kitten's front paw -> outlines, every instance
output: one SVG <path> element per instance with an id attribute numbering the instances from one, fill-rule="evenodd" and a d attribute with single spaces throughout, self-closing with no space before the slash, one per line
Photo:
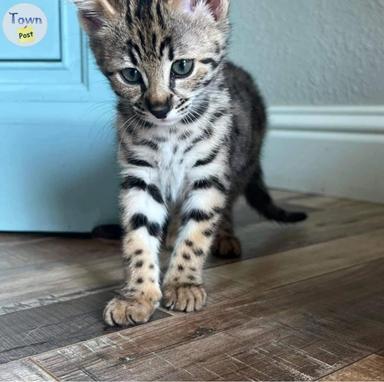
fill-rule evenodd
<path id="1" fill-rule="evenodd" d="M 129 326 L 141 324 L 148 322 L 158 305 L 158 299 L 155 300 L 151 298 L 139 296 L 141 297 L 115 297 L 108 303 L 104 310 L 103 317 L 107 325 L 112 326 Z"/>
<path id="2" fill-rule="evenodd" d="M 214 256 L 222 258 L 236 258 L 241 256 L 241 246 L 240 242 L 238 238 L 232 235 L 219 232 L 213 244 L 211 252 Z"/>
<path id="3" fill-rule="evenodd" d="M 203 286 L 195 285 L 183 284 L 185 285 L 168 284 L 163 287 L 163 305 L 170 310 L 174 310 L 188 312 L 198 311 L 202 309 L 206 302 L 207 295 Z"/>

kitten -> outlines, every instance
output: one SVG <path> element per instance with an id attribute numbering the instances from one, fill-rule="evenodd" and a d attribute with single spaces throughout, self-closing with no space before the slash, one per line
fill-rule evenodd
<path id="1" fill-rule="evenodd" d="M 119 296 L 110 301 L 104 310 L 104 319 L 108 325 L 132 325 L 148 321 L 162 298 L 165 306 L 170 309 L 189 312 L 200 310 L 205 305 L 207 296 L 203 285 L 202 272 L 204 261 L 211 250 L 219 256 L 240 256 L 240 244 L 234 233 L 232 221 L 232 207 L 239 195 L 244 194 L 249 204 L 267 218 L 284 223 L 303 221 L 306 216 L 302 213 L 289 213 L 274 204 L 264 184 L 260 160 L 260 154 L 266 127 L 266 114 L 263 101 L 250 75 L 226 60 L 227 43 L 229 30 L 228 12 L 229 0 L 75 0 L 82 24 L 87 33 L 98 64 L 111 83 L 112 88 L 119 98 L 118 115 L 119 158 L 122 179 L 121 196 L 125 282 Z M 158 256 L 170 217 L 177 220 L 179 227 L 172 255 L 161 288 Z"/>

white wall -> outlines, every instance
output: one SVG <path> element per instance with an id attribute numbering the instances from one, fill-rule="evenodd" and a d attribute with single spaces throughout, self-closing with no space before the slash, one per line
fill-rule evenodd
<path id="1" fill-rule="evenodd" d="M 383 105 L 384 96 L 384 0 L 232 0 L 233 32 L 231 57 L 251 71 L 264 91 L 270 105 Z"/>
<path id="2" fill-rule="evenodd" d="M 265 149 L 265 165 L 269 183 L 274 186 L 384 202 L 384 0 L 232 0 L 233 32 L 231 58 L 253 73 L 270 107 L 271 132 Z"/>

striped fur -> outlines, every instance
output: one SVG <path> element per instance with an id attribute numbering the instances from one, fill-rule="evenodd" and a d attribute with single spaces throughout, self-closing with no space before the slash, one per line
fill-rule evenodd
<path id="1" fill-rule="evenodd" d="M 263 102 L 251 78 L 244 71 L 225 61 L 229 28 L 227 14 L 229 0 L 75 0 L 78 6 L 81 20 L 90 37 L 90 42 L 101 70 L 105 73 L 119 99 L 118 112 L 119 159 L 122 177 L 121 195 L 122 223 L 125 233 L 123 241 L 123 254 L 126 279 L 120 294 L 108 304 L 104 312 L 105 321 L 110 325 L 134 324 L 147 321 L 163 296 L 164 304 L 171 309 L 190 311 L 202 309 L 206 299 L 202 277 L 203 263 L 213 244 L 225 234 L 226 252 L 231 248 L 238 256 L 240 247 L 233 235 L 231 213 L 232 204 L 244 190 L 252 205 L 258 208 L 257 201 L 252 199 L 253 191 L 252 175 L 257 175 L 257 192 L 268 195 L 262 181 L 259 160 L 266 120 Z M 161 291 L 158 258 L 168 221 L 177 216 L 179 224 L 178 232 Z M 180 78 L 170 70 L 174 62 L 182 59 L 193 60 L 193 69 L 190 75 Z M 129 84 L 121 72 L 128 68 L 136 69 L 140 74 L 140 82 Z M 262 207 L 261 211 L 274 210 Z M 165 109 L 166 117 L 160 115 Z M 271 199 L 267 202 L 274 207 Z"/>

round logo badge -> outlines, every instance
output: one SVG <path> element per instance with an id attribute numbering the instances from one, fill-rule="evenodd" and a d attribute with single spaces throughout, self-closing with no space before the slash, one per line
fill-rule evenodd
<path id="1" fill-rule="evenodd" d="M 16 5 L 15 5 L 6 12 L 3 19 L 3 29 L 6 36 L 9 41 L 18 46 L 27 47 L 37 44 L 45 37 L 48 29 L 48 22 L 45 13 L 38 7 L 32 4 L 26 3 L 21 3 Z"/>

